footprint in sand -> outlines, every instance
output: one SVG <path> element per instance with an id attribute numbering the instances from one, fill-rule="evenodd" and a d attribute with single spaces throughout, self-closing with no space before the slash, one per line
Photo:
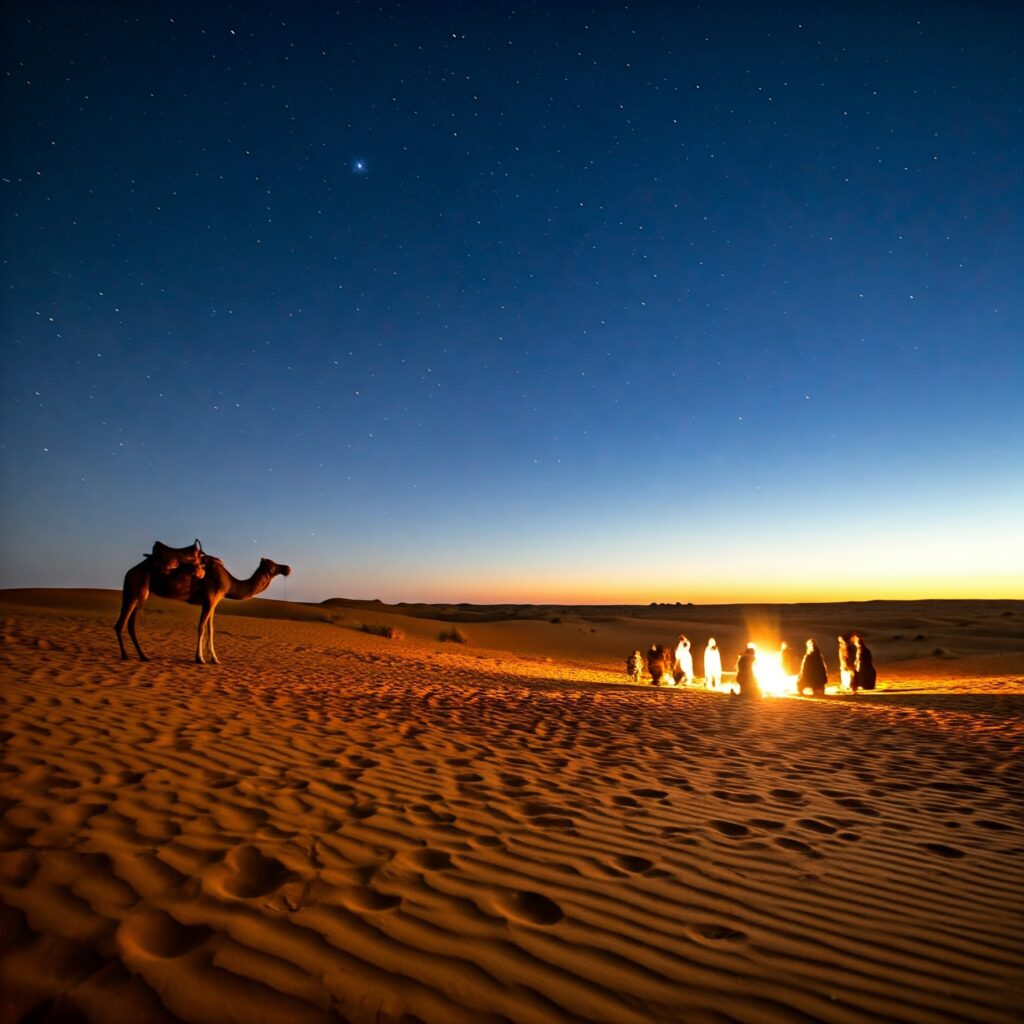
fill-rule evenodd
<path id="1" fill-rule="evenodd" d="M 646 858 L 630 855 L 617 855 L 611 858 L 611 864 L 616 868 L 629 874 L 641 874 L 650 871 L 654 866 L 654 862 Z"/>
<path id="2" fill-rule="evenodd" d="M 737 838 L 745 836 L 749 834 L 749 828 L 743 824 L 716 819 L 710 819 L 708 824 L 722 834 L 733 838 Z"/>
<path id="3" fill-rule="evenodd" d="M 781 848 L 819 859 L 821 855 L 810 845 L 799 840 L 786 837 L 777 837 L 774 842 Z"/>
<path id="4" fill-rule="evenodd" d="M 223 863 L 212 871 L 214 886 L 229 896 L 241 899 L 249 899 L 263 896 L 278 888 L 291 878 L 292 874 L 280 861 L 262 854 L 260 850 L 250 845 L 242 845 L 229 851 Z"/>
<path id="5" fill-rule="evenodd" d="M 939 781 L 926 783 L 931 788 L 947 793 L 979 795 L 985 792 L 983 788 L 973 784 Z"/>
<path id="6" fill-rule="evenodd" d="M 342 895 L 342 902 L 347 908 L 356 912 L 369 912 L 373 913 L 382 912 L 394 909 L 401 905 L 403 899 L 399 896 L 381 893 L 369 887 L 355 887 L 345 891 Z"/>
<path id="7" fill-rule="evenodd" d="M 1013 831 L 1014 827 L 1010 824 L 1005 822 L 987 819 L 975 819 L 974 824 L 982 828 L 993 831 Z"/>
<path id="8" fill-rule="evenodd" d="M 836 803 L 843 807 L 865 816 L 877 817 L 881 814 L 877 809 L 865 803 L 857 798 L 848 797 L 836 799 Z"/>
<path id="9" fill-rule="evenodd" d="M 499 779 L 502 784 L 509 788 L 518 788 L 527 785 L 527 780 L 523 776 L 506 773 L 499 773 Z"/>
<path id="10" fill-rule="evenodd" d="M 396 858 L 399 863 L 403 863 L 412 867 L 419 871 L 435 871 L 442 870 L 452 867 L 451 856 L 446 852 L 429 848 L 401 852 Z"/>
<path id="11" fill-rule="evenodd" d="M 438 811 L 425 804 L 419 804 L 408 807 L 405 817 L 415 824 L 449 824 L 455 821 L 455 815 L 448 812 Z"/>
<path id="12" fill-rule="evenodd" d="M 557 903 L 542 894 L 529 891 L 511 891 L 499 897 L 496 902 L 500 912 L 509 919 L 521 923 L 540 926 L 552 926 L 563 919 L 564 913 Z"/>
<path id="13" fill-rule="evenodd" d="M 745 933 L 725 925 L 710 923 L 702 923 L 687 926 L 686 931 L 689 936 L 702 944 L 717 945 L 728 943 L 736 943 L 747 939 Z"/>
<path id="14" fill-rule="evenodd" d="M 770 795 L 779 800 L 787 802 L 796 802 L 802 800 L 804 796 L 804 792 L 783 788 L 772 789 Z"/>
<path id="15" fill-rule="evenodd" d="M 377 813 L 378 809 L 376 805 L 371 803 L 358 803 L 345 810 L 349 817 L 359 820 L 364 820 L 371 817 Z"/>
<path id="16" fill-rule="evenodd" d="M 499 836 L 486 834 L 471 837 L 469 841 L 471 846 L 483 849 L 488 848 L 505 848 L 505 844 Z"/>
<path id="17" fill-rule="evenodd" d="M 763 830 L 772 831 L 782 831 L 785 827 L 785 823 L 776 820 L 755 818 L 750 820 L 750 825 Z"/>
<path id="18" fill-rule="evenodd" d="M 364 770 L 373 768 L 379 766 L 379 761 L 374 759 L 359 755 L 351 755 L 346 759 L 353 767 Z"/>
<path id="19" fill-rule="evenodd" d="M 190 926 L 182 924 L 163 911 L 155 908 L 143 907 L 128 915 L 122 922 L 117 931 L 117 941 L 125 955 L 140 954 L 150 958 L 171 959 L 185 955 L 203 944 L 214 932 L 205 926 Z"/>
<path id="20" fill-rule="evenodd" d="M 552 805 L 534 801 L 528 801 L 521 806 L 522 813 L 530 820 L 530 824 L 545 828 L 556 828 L 571 829 L 576 825 L 574 819 L 566 814 L 564 808 L 557 805 Z"/>
<path id="21" fill-rule="evenodd" d="M 545 803 L 540 801 L 526 801 L 521 806 L 522 813 L 528 817 L 537 817 L 549 815 L 563 815 L 565 811 L 564 807 L 558 805 Z"/>
<path id="22" fill-rule="evenodd" d="M 927 843 L 921 844 L 923 849 L 947 859 L 959 859 L 965 857 L 965 852 L 957 848 L 938 843 Z"/>
<path id="23" fill-rule="evenodd" d="M 630 808 L 639 808 L 640 805 L 638 801 L 632 797 L 624 795 L 616 795 L 611 798 L 611 802 L 619 807 Z"/>

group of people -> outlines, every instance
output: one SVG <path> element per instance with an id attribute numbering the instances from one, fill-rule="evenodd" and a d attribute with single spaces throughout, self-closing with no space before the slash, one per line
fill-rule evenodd
<path id="1" fill-rule="evenodd" d="M 674 650 L 668 645 L 652 644 L 646 656 L 646 668 L 653 685 L 683 685 L 696 683 L 691 641 L 681 633 Z M 837 637 L 841 688 L 855 692 L 875 689 L 877 676 L 871 652 L 860 634 L 850 634 Z M 795 691 L 799 696 L 809 690 L 815 695 L 823 695 L 828 682 L 828 670 L 822 653 L 814 639 L 808 639 L 798 667 L 794 663 L 792 649 L 783 641 L 779 654 L 780 667 L 786 675 L 795 676 Z M 736 683 L 740 695 L 756 695 L 760 692 L 756 669 L 757 651 L 753 644 L 748 644 L 738 658 L 735 671 Z M 710 637 L 703 652 L 704 686 L 714 689 L 721 688 L 723 679 L 721 653 L 715 639 Z M 645 660 L 638 649 L 626 659 L 626 671 L 631 682 L 640 683 L 644 675 Z"/>

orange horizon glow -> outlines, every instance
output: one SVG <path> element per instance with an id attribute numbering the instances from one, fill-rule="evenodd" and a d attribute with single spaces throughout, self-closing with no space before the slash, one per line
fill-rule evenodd
<path id="1" fill-rule="evenodd" d="M 828 584 L 820 587 L 776 585 L 770 582 L 754 582 L 741 588 L 721 587 L 644 586 L 639 584 L 617 587 L 602 585 L 531 584 L 526 581 L 503 581 L 504 585 L 486 589 L 468 582 L 461 586 L 457 582 L 439 589 L 436 583 L 429 586 L 403 588 L 399 594 L 390 587 L 381 587 L 372 595 L 387 602 L 445 604 L 466 603 L 495 605 L 518 604 L 579 606 L 722 605 L 823 604 L 878 601 L 975 600 L 1023 600 L 1024 592 L 1018 578 L 986 578 L 976 579 L 884 581 Z M 340 592 L 327 595 L 333 597 L 349 597 L 351 592 Z"/>

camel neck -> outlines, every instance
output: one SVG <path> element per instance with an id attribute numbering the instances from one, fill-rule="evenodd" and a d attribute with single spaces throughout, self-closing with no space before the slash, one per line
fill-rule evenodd
<path id="1" fill-rule="evenodd" d="M 252 597 L 266 589 L 272 576 L 264 570 L 258 570 L 247 580 L 240 581 L 231 576 L 231 585 L 226 596 L 230 599 L 237 600 L 244 600 Z"/>

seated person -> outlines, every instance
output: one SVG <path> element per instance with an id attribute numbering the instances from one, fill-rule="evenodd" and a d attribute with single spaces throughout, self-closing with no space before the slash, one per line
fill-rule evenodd
<path id="1" fill-rule="evenodd" d="M 810 689 L 815 695 L 820 696 L 824 694 L 828 679 L 826 666 L 823 657 L 814 640 L 808 639 L 806 643 L 806 652 L 801 662 L 799 674 L 797 680 L 797 692 L 802 695 L 806 689 Z"/>
<path id="2" fill-rule="evenodd" d="M 736 666 L 736 681 L 738 685 L 740 696 L 750 697 L 759 696 L 760 692 L 754 669 L 756 657 L 756 649 L 753 644 L 749 643 L 738 658 Z"/>

